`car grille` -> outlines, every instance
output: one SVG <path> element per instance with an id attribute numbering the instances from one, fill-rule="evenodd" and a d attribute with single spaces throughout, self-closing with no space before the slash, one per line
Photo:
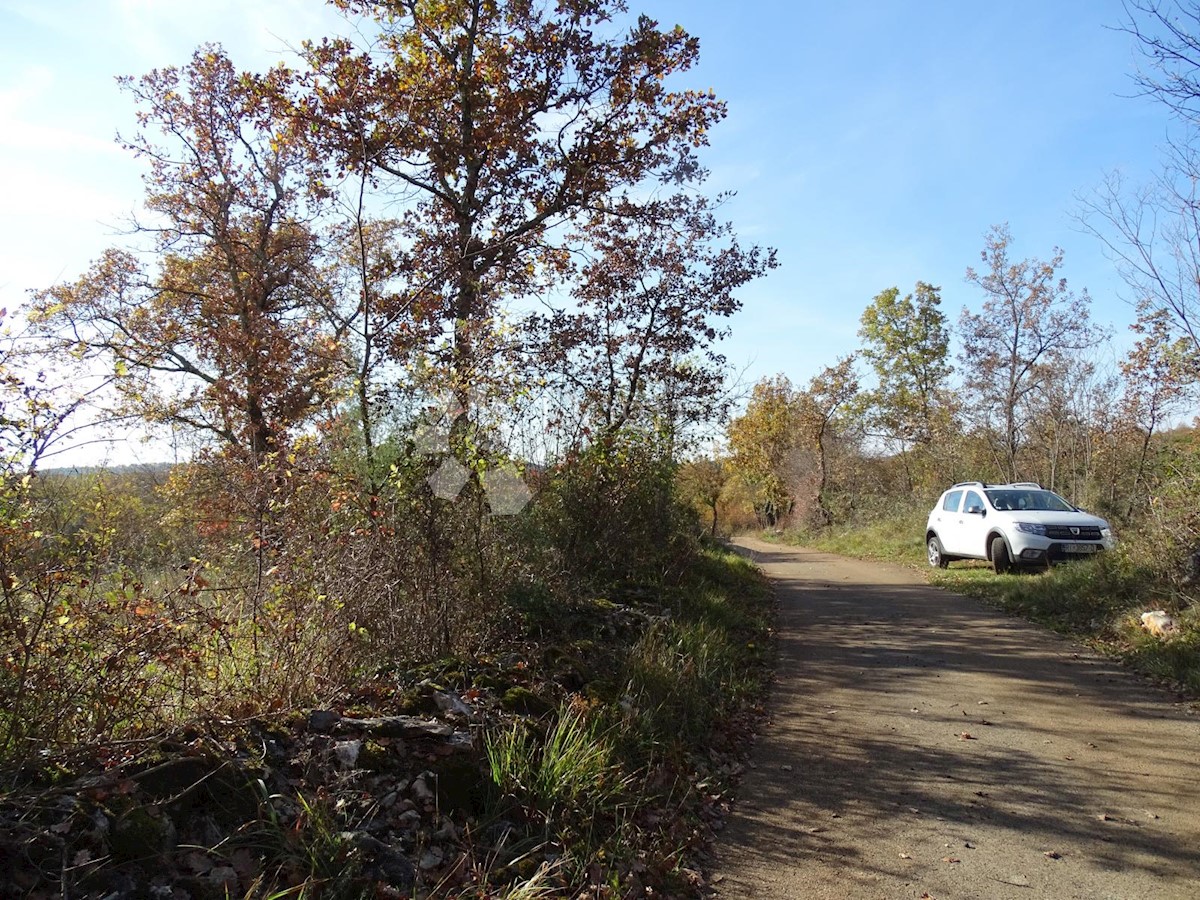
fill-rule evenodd
<path id="1" fill-rule="evenodd" d="M 1096 541 L 1101 539 L 1100 527 L 1095 526 L 1081 526 L 1047 525 L 1046 529 L 1047 537 L 1062 540 L 1087 540 Z"/>

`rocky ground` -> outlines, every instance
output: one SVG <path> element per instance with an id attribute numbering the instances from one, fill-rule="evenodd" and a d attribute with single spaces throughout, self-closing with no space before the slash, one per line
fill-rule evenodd
<path id="1" fill-rule="evenodd" d="M 450 661 L 411 674 L 380 677 L 333 709 L 316 709 L 273 718 L 202 723 L 186 731 L 55 757 L 13 776 L 0 801 L 0 897 L 118 900 L 147 897 L 171 900 L 269 896 L 350 897 L 503 897 L 506 887 L 536 877 L 551 897 L 698 896 L 704 892 L 711 839 L 721 828 L 755 714 L 749 709 L 704 748 L 638 773 L 640 798 L 630 798 L 621 834 L 628 845 L 618 859 L 601 848 L 583 879 L 577 864 L 569 875 L 560 864 L 565 838 L 517 797 L 501 795 L 489 773 L 484 732 L 516 722 L 541 730 L 558 704 L 573 696 L 583 698 L 604 680 L 588 658 L 604 655 L 587 642 L 525 647 L 492 660 Z M 607 634 L 611 647 L 647 628 L 647 612 L 609 604 L 597 634 Z M 616 825 L 596 822 L 598 832 Z"/>

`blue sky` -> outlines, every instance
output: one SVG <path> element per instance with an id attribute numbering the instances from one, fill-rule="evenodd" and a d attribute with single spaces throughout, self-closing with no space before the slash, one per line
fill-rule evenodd
<path id="1" fill-rule="evenodd" d="M 781 267 L 748 290 L 725 352 L 752 379 L 782 371 L 798 383 L 857 346 L 858 317 L 877 292 L 894 284 L 908 292 L 919 278 L 939 285 L 950 317 L 982 298 L 963 279 L 965 267 L 976 263 L 989 225 L 1009 222 L 1016 256 L 1048 257 L 1056 244 L 1067 252 L 1062 275 L 1093 295 L 1095 320 L 1114 328 L 1116 353 L 1128 344 L 1126 329 L 1133 316 L 1122 285 L 1095 238 L 1080 231 L 1074 219 L 1078 195 L 1092 191 L 1107 170 L 1120 168 L 1134 184 L 1152 177 L 1169 123 L 1165 111 L 1146 99 L 1131 99 L 1136 58 L 1130 37 L 1114 29 L 1123 18 L 1120 0 L 1018 0 L 1014 2 L 694 2 L 647 0 L 630 5 L 668 24 L 681 24 L 701 39 L 701 63 L 690 80 L 728 100 L 730 113 L 706 155 L 712 188 L 739 192 L 728 210 L 744 238 L 778 248 Z M 131 131 L 132 107 L 112 78 L 186 60 L 197 43 L 220 40 L 244 68 L 260 68 L 287 54 L 287 46 L 344 24 L 317 0 L 52 0 L 0 0 L 0 169 L 8 176 L 0 213 L 0 306 L 19 307 L 26 289 L 74 277 L 108 244 L 140 200 L 140 166 L 112 143 L 116 130 Z"/>

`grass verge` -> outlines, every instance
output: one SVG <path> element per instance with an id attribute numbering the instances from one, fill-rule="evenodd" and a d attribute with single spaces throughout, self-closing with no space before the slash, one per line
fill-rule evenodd
<path id="1" fill-rule="evenodd" d="M 797 546 L 802 546 L 857 558 L 893 562 L 909 565 L 923 565 L 925 560 L 923 536 L 927 513 L 920 510 L 905 510 L 889 516 L 882 516 L 826 528 L 788 529 L 780 533 L 764 533 L 766 540 Z"/>
<path id="2" fill-rule="evenodd" d="M 554 685 L 570 684 L 575 690 L 559 695 L 559 707 L 536 722 L 525 720 L 492 729 L 486 739 L 490 779 L 501 796 L 493 815 L 521 822 L 525 834 L 541 849 L 493 872 L 494 883 L 520 884 L 507 878 L 532 869 L 543 872 L 540 883 L 557 882 L 560 896 L 601 897 L 641 896 L 651 890 L 670 896 L 697 896 L 704 883 L 700 871 L 709 822 L 719 817 L 741 764 L 745 736 L 767 680 L 772 607 L 765 581 L 745 559 L 720 548 L 702 550 L 683 583 L 660 592 L 633 591 L 631 596 L 592 599 L 544 616 L 538 597 L 525 614 L 536 631 L 544 668 L 537 679 L 543 700 L 555 696 Z"/>

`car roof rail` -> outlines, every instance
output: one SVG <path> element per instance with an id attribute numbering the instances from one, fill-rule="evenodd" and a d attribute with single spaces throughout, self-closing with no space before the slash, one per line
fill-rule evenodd
<path id="1" fill-rule="evenodd" d="M 1015 482 L 1009 486 L 1016 488 L 1035 489 L 1041 490 L 1042 488 L 1040 484 L 1035 482 Z"/>
<path id="2" fill-rule="evenodd" d="M 970 486 L 975 486 L 986 487 L 985 483 L 978 481 L 968 481 L 956 483 L 951 486 L 951 489 L 956 488 Z"/>

